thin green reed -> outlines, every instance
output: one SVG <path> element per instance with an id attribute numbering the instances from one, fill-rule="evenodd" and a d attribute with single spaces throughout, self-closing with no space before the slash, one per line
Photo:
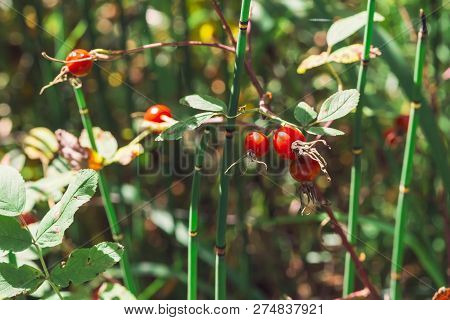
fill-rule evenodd
<path id="1" fill-rule="evenodd" d="M 106 179 L 102 171 L 99 171 L 99 187 L 107 216 L 113 239 L 116 241 L 122 241 L 123 237 L 115 210 L 110 197 L 109 187 Z M 97 152 L 97 147 L 95 139 L 91 120 L 83 92 L 81 87 L 74 87 L 74 92 L 81 117 L 83 125 L 88 135 L 89 140 L 93 150 Z M 120 264 L 124 281 L 127 288 L 134 294 L 136 294 L 136 288 L 131 271 L 131 267 L 128 256 L 128 250 L 131 248 L 126 248 L 121 259 Z"/>
<path id="2" fill-rule="evenodd" d="M 415 97 L 411 103 L 409 123 L 406 140 L 405 150 L 404 154 L 398 200 L 396 214 L 391 270 L 390 293 L 391 299 L 401 299 L 400 281 L 401 272 L 403 264 L 404 246 L 409 198 L 408 196 L 409 188 L 412 178 L 413 158 L 415 150 L 416 135 L 416 131 L 418 120 L 416 110 L 421 107 L 420 94 L 422 87 L 422 80 L 426 49 L 425 48 L 427 33 L 426 17 L 422 9 L 420 12 L 421 23 L 421 27 L 418 34 L 418 38 L 414 70 L 414 91 Z"/>
<path id="3" fill-rule="evenodd" d="M 358 76 L 357 89 L 360 94 L 360 102 L 356 109 L 354 121 L 353 132 L 354 139 L 353 146 L 353 164 L 351 174 L 351 183 L 349 205 L 348 234 L 348 240 L 352 245 L 356 245 L 356 239 L 359 209 L 359 196 L 362 172 L 361 167 L 361 157 L 363 144 L 362 139 L 362 102 L 364 95 L 368 65 L 370 58 L 370 50 L 373 30 L 375 7 L 375 0 L 368 0 L 367 9 L 367 20 L 364 33 L 363 55 Z M 344 278 L 343 297 L 354 291 L 355 273 L 355 266 L 352 261 L 350 254 L 346 253 Z"/>
<path id="4" fill-rule="evenodd" d="M 226 231 L 226 221 L 228 205 L 228 199 L 229 177 L 225 172 L 231 164 L 231 158 L 233 147 L 233 135 L 235 128 L 235 117 L 237 113 L 238 107 L 240 88 L 240 78 L 242 73 L 244 62 L 246 47 L 246 37 L 251 0 L 242 0 L 239 28 L 240 28 L 237 41 L 235 62 L 232 87 L 227 111 L 228 119 L 226 129 L 226 139 L 224 149 L 220 176 L 219 195 L 219 202 L 217 216 L 216 243 L 215 285 L 215 299 L 221 300 L 226 298 L 226 268 L 225 261 L 226 241 L 225 237 Z"/>
<path id="5" fill-rule="evenodd" d="M 205 151 L 210 134 L 208 127 L 203 132 L 200 143 L 197 147 L 195 158 L 195 164 L 191 188 L 191 199 L 189 213 L 189 230 L 188 253 L 188 277 L 187 284 L 188 288 L 187 297 L 190 300 L 197 300 L 198 267 L 197 269 L 198 262 L 198 212 L 200 193 L 201 172 L 203 167 L 204 157 Z"/>

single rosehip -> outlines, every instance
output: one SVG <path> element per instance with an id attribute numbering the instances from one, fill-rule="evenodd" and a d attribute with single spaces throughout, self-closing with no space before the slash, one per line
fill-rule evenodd
<path id="1" fill-rule="evenodd" d="M 293 142 L 300 140 L 301 141 L 306 141 L 305 137 L 299 129 L 287 126 L 283 126 L 276 130 L 274 134 L 273 141 L 274 148 L 280 157 L 288 159 L 295 159 L 297 154 L 293 151 L 291 147 Z"/>
<path id="2" fill-rule="evenodd" d="M 164 116 L 168 116 L 166 117 L 172 118 L 171 108 L 161 104 L 157 104 L 148 108 L 146 112 L 145 113 L 144 118 L 145 120 L 159 123 L 166 122 L 160 117 Z"/>
<path id="3" fill-rule="evenodd" d="M 296 180 L 300 182 L 311 182 L 317 177 L 320 172 L 320 164 L 316 161 L 312 159 L 308 156 L 301 156 L 296 159 L 292 160 L 289 168 L 291 176 Z"/>
<path id="4" fill-rule="evenodd" d="M 263 133 L 254 131 L 253 132 L 249 132 L 246 136 L 244 142 L 244 146 L 246 150 L 252 152 L 255 156 L 259 157 L 263 156 L 268 152 L 269 148 L 269 139 Z"/>
<path id="5" fill-rule="evenodd" d="M 83 59 L 92 58 L 92 55 L 87 51 L 83 49 L 75 49 L 69 53 L 69 54 L 66 58 L 66 65 L 70 73 L 78 77 L 83 77 L 87 75 L 90 71 L 93 65 L 93 60 L 76 61 L 70 62 L 74 60 L 79 60 Z"/>
<path id="6" fill-rule="evenodd" d="M 406 133 L 408 129 L 409 121 L 409 115 L 399 115 L 395 120 L 395 127 L 398 131 L 400 133 Z"/>

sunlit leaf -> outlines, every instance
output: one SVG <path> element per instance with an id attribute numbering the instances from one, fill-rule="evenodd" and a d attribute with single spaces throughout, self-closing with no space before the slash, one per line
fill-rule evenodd
<path id="1" fill-rule="evenodd" d="M 321 107 L 319 114 L 317 118 L 317 122 L 325 122 L 335 120 L 339 118 L 343 117 L 353 110 L 358 104 L 360 95 L 358 91 L 353 89 L 337 92 L 325 100 Z"/>
<path id="2" fill-rule="evenodd" d="M 93 170 L 87 169 L 79 171 L 74 181 L 70 185 L 59 202 L 51 208 L 49 212 L 44 217 L 40 223 L 36 236 L 36 243 L 42 247 L 52 247 L 61 243 L 65 231 L 73 222 L 74 215 L 80 206 L 89 201 L 92 196 L 95 192 L 97 186 L 98 174 Z"/>
<path id="3" fill-rule="evenodd" d="M 40 285 L 44 282 L 45 278 L 41 271 L 27 265 L 24 265 L 18 268 L 10 264 L 4 263 L 0 263 L 0 299 L 4 299 L 9 298 L 16 296 L 20 294 L 30 293 L 37 289 Z"/>
<path id="4" fill-rule="evenodd" d="M 367 19 L 367 13 L 368 12 L 364 11 L 349 17 L 338 20 L 332 24 L 327 33 L 327 43 L 329 47 L 333 46 L 337 43 L 347 38 L 352 35 L 356 32 L 361 28 L 365 26 Z M 377 13 L 375 13 L 374 18 L 374 22 L 379 22 L 384 20 L 384 17 Z"/>
<path id="5" fill-rule="evenodd" d="M 328 62 L 328 54 L 327 52 L 323 52 L 318 55 L 312 55 L 306 58 L 306 59 L 302 61 L 297 70 L 298 75 L 299 74 L 303 74 L 308 70 L 322 65 Z"/>
<path id="6" fill-rule="evenodd" d="M 355 44 L 353 45 L 347 46 L 339 49 L 331 53 L 328 60 L 333 62 L 347 64 L 356 62 L 360 61 L 363 54 L 363 44 Z M 382 54 L 378 48 L 371 47 L 370 54 L 370 58 L 374 58 Z"/>
<path id="7" fill-rule="evenodd" d="M 95 278 L 99 274 L 105 271 L 121 260 L 124 248 L 119 243 L 104 242 L 89 248 L 76 249 L 72 252 L 65 264 L 55 267 L 51 273 L 51 278 L 59 287 L 67 287 L 70 283 L 77 284 L 81 284 Z"/>
<path id="8" fill-rule="evenodd" d="M 0 165 L 0 215 L 9 216 L 16 216 L 22 213 L 23 209 L 25 205 L 25 184 L 23 179 L 19 172 L 15 169 L 9 166 Z"/>
<path id="9" fill-rule="evenodd" d="M 322 135 L 335 136 L 344 135 L 345 133 L 339 130 L 333 128 L 323 127 L 311 127 L 306 130 L 306 131 L 311 134 L 318 135 Z"/>
<path id="10" fill-rule="evenodd" d="M 297 121 L 303 126 L 305 126 L 312 122 L 317 116 L 317 114 L 315 110 L 305 102 L 301 102 L 295 107 L 294 112 L 294 116 Z"/>
<path id="11" fill-rule="evenodd" d="M 205 113 L 200 113 L 186 119 L 178 122 L 173 125 L 160 134 L 156 139 L 156 141 L 171 140 L 176 140 L 181 138 L 183 134 L 186 130 L 193 130 L 197 128 L 204 122 L 216 115 L 218 113 L 210 112 L 203 112 Z"/>
<path id="12" fill-rule="evenodd" d="M 205 111 L 220 112 L 224 112 L 227 108 L 225 103 L 221 100 L 214 97 L 209 96 L 205 95 L 190 95 L 180 99 L 180 104 L 196 109 Z"/>
<path id="13" fill-rule="evenodd" d="M 24 250 L 28 248 L 32 243 L 32 239 L 30 233 L 26 229 L 22 228 L 17 219 L 10 217 L 0 216 L 0 250 L 6 250 L 15 252 L 19 252 Z"/>

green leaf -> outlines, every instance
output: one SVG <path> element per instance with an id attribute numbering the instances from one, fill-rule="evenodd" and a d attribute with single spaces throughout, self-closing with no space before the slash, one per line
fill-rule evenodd
<path id="1" fill-rule="evenodd" d="M 61 243 L 65 231 L 73 222 L 74 215 L 80 206 L 90 200 L 96 189 L 98 178 L 96 171 L 89 169 L 84 170 L 80 170 L 77 174 L 74 181 L 70 183 L 68 188 L 59 202 L 54 206 L 50 210 L 44 217 L 40 223 L 38 229 L 36 236 L 36 241 L 39 246 L 44 247 L 52 247 Z"/>
<path id="2" fill-rule="evenodd" d="M 361 28 L 365 26 L 367 19 L 367 13 L 368 12 L 364 11 L 349 17 L 341 19 L 333 23 L 330 27 L 327 33 L 327 43 L 329 47 L 333 46 L 337 43 L 347 38 L 352 35 L 356 32 Z M 374 22 L 384 21 L 384 17 L 376 12 L 374 18 Z"/>
<path id="3" fill-rule="evenodd" d="M 167 129 L 159 135 L 156 139 L 156 141 L 171 140 L 177 140 L 181 138 L 185 130 L 193 130 L 200 126 L 204 122 L 209 119 L 218 114 L 213 112 L 203 112 L 205 113 L 200 113 L 186 119 L 178 122 Z"/>
<path id="4" fill-rule="evenodd" d="M 24 265 L 18 268 L 10 264 L 4 263 L 0 263 L 0 299 L 4 299 L 9 298 L 16 296 L 20 294 L 30 293 L 37 289 L 40 285 L 44 282 L 45 278 L 41 271 L 27 265 Z"/>
<path id="5" fill-rule="evenodd" d="M 123 246 L 117 243 L 108 242 L 104 242 L 89 248 L 77 249 L 72 252 L 64 266 L 60 265 L 54 268 L 51 273 L 51 278 L 55 284 L 61 287 L 67 287 L 70 283 L 77 284 L 81 284 L 91 280 L 118 262 L 119 262 L 123 253 Z"/>
<path id="6" fill-rule="evenodd" d="M 179 100 L 180 104 L 196 109 L 205 111 L 220 112 L 224 112 L 227 107 L 225 103 L 221 100 L 207 95 L 189 95 Z"/>
<path id="7" fill-rule="evenodd" d="M 136 300 L 136 297 L 124 287 L 121 285 L 117 283 L 103 283 L 99 289 L 98 293 L 100 300 Z"/>
<path id="8" fill-rule="evenodd" d="M 295 107 L 294 112 L 294 116 L 297 121 L 303 126 L 306 126 L 314 120 L 317 116 L 317 114 L 315 110 L 305 102 L 301 102 Z"/>
<path id="9" fill-rule="evenodd" d="M 311 127 L 306 130 L 309 134 L 320 135 L 337 136 L 346 134 L 344 132 L 333 128 L 319 127 Z"/>
<path id="10" fill-rule="evenodd" d="M 353 110 L 358 104 L 360 95 L 358 91 L 353 89 L 337 92 L 325 100 L 321 107 L 319 114 L 317 118 L 317 122 L 325 122 L 335 120 L 343 117 Z"/>
<path id="11" fill-rule="evenodd" d="M 9 216 L 16 216 L 21 214 L 25 205 L 25 186 L 23 178 L 17 170 L 13 168 L 8 166 L 0 165 L 0 215 Z"/>
<path id="12" fill-rule="evenodd" d="M 8 217 L 0 216 L 0 250 L 6 250 L 16 252 L 22 251 L 28 248 L 32 244 L 32 239 L 30 233 L 25 229 L 21 227 L 19 223 L 16 219 L 12 217 Z"/>

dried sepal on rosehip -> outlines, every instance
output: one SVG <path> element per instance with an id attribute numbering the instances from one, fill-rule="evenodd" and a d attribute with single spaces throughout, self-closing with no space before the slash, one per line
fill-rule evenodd
<path id="1" fill-rule="evenodd" d="M 268 153 L 269 149 L 269 140 L 267 136 L 263 133 L 258 131 L 251 131 L 245 136 L 244 143 L 244 148 L 245 152 L 244 156 L 240 158 L 229 167 L 225 172 L 227 175 L 230 169 L 242 161 L 247 161 L 245 162 L 253 163 L 262 164 L 267 171 L 267 166 L 265 162 L 258 160 L 258 158 L 262 157 Z M 245 171 L 242 173 L 245 174 Z"/>
<path id="2" fill-rule="evenodd" d="M 102 60 L 109 60 L 111 59 L 104 58 L 102 54 L 98 53 L 102 50 L 93 50 L 89 51 L 82 49 L 73 49 L 68 55 L 65 60 L 61 60 L 51 57 L 44 52 L 42 53 L 43 57 L 51 61 L 60 63 L 64 64 L 59 73 L 52 81 L 41 89 L 40 94 L 41 94 L 48 88 L 58 83 L 66 81 L 70 81 L 72 85 L 77 86 L 81 85 L 81 82 L 77 79 L 88 75 L 92 68 L 94 62 L 102 58 Z"/>

